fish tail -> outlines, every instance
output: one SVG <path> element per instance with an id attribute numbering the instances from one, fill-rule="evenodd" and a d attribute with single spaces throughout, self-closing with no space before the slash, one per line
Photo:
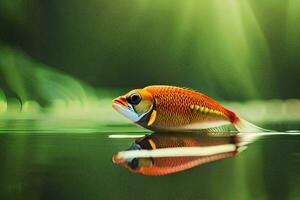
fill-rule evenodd
<path id="1" fill-rule="evenodd" d="M 235 113 L 227 109 L 225 111 L 227 115 L 228 116 L 231 123 L 240 133 L 250 133 L 265 132 L 269 132 L 271 131 L 257 126 L 251 123 L 246 120 L 241 118 Z"/>
<path id="2" fill-rule="evenodd" d="M 241 118 L 238 118 L 233 124 L 237 130 L 241 133 L 251 133 L 264 132 L 268 132 L 271 131 L 257 126 L 249 122 L 248 121 Z"/>
<path id="3" fill-rule="evenodd" d="M 259 134 L 261 133 L 268 132 L 272 131 L 257 126 L 251 123 L 244 119 L 237 117 L 236 121 L 233 124 L 238 131 L 239 131 L 240 141 L 238 145 L 241 146 L 243 146 L 249 144 L 253 142 L 262 136 L 264 134 Z"/>

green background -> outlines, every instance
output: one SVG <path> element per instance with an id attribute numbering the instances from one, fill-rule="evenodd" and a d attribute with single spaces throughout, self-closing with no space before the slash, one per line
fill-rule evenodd
<path id="1" fill-rule="evenodd" d="M 299 169 L 299 136 L 276 136 L 265 138 L 249 146 L 247 150 L 236 157 L 209 164 L 166 177 L 148 177 L 131 173 L 111 162 L 112 155 L 129 147 L 133 139 L 110 139 L 108 135 L 121 134 L 144 134 L 149 132 L 134 125 L 111 108 L 111 99 L 132 89 L 154 84 L 167 84 L 194 88 L 214 98 L 244 118 L 262 127 L 275 130 L 300 132 L 300 67 L 300 0 L 279 1 L 275 0 L 131 0 L 52 0 L 0 0 L 0 178 L 0 199 L 174 199 L 299 199 L 300 174 Z"/>
<path id="2" fill-rule="evenodd" d="M 128 1 L 114 0 L 110 1 L 90 0 L 84 2 L 76 0 L 49 1 L 33 0 L 2 0 L 0 4 L 0 40 L 3 46 L 9 46 L 16 50 L 23 52 L 34 60 L 50 66 L 85 82 L 97 88 L 101 87 L 112 88 L 136 88 L 151 84 L 167 84 L 192 87 L 218 99 L 233 100 L 288 98 L 298 98 L 300 94 L 295 87 L 299 85 L 300 77 L 299 63 L 300 43 L 299 11 L 300 3 L 296 0 L 278 1 L 268 0 L 264 1 L 252 0 L 245 1 L 191 0 L 185 1 L 175 0 L 136 0 Z M 19 74 L 10 71 L 1 82 L 10 82 L 6 79 L 13 79 Z M 1 64 L 2 72 L 9 66 Z"/>

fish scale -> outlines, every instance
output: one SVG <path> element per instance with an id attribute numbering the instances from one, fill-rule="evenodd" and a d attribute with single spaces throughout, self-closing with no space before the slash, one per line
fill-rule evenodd
<path id="1" fill-rule="evenodd" d="M 204 123 L 216 120 L 227 120 L 230 118 L 225 114 L 227 110 L 220 106 L 216 104 L 213 100 L 206 96 L 200 93 L 190 90 L 174 87 L 167 87 L 152 86 L 144 88 L 151 93 L 156 101 L 156 105 L 157 117 L 155 123 L 156 126 L 160 127 L 171 126 L 178 127 L 199 122 Z M 191 105 L 196 105 L 200 107 L 207 108 L 208 110 L 212 110 L 217 111 L 222 114 L 218 115 L 214 113 L 210 112 L 205 113 L 203 112 L 192 112 Z M 213 102 L 207 102 L 208 98 Z"/>
<path id="2" fill-rule="evenodd" d="M 237 152 L 228 152 L 226 153 L 222 153 L 210 156 L 182 157 L 175 157 L 166 159 L 164 158 L 154 158 L 153 161 L 154 167 L 142 167 L 139 169 L 139 173 L 141 173 L 145 175 L 160 176 L 168 174 L 186 170 L 199 165 L 207 163 L 226 158 L 235 156 Z"/>

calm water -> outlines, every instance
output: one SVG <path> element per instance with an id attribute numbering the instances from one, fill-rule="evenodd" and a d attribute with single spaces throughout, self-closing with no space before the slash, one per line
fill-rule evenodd
<path id="1" fill-rule="evenodd" d="M 112 163 L 112 155 L 129 147 L 134 139 L 117 139 L 107 138 L 112 134 L 136 134 L 122 131 L 122 126 L 115 128 L 113 132 L 104 132 L 107 126 L 98 131 L 67 131 L 39 131 L 35 130 L 11 131 L 1 130 L 0 143 L 1 176 L 0 183 L 0 199 L 128 199 L 300 199 L 300 136 L 268 136 L 250 145 L 248 149 L 235 157 L 207 164 L 182 172 L 161 177 L 153 177 L 134 174 L 119 166 Z"/>

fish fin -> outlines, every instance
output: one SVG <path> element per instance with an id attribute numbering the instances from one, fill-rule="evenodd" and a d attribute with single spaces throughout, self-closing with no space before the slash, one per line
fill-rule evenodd
<path id="1" fill-rule="evenodd" d="M 203 130 L 206 130 L 210 132 L 220 132 L 229 131 L 230 127 L 229 125 L 223 125 L 225 126 L 221 126 L 205 129 Z"/>
<path id="2" fill-rule="evenodd" d="M 152 149 L 156 149 L 157 148 L 155 142 L 150 138 L 148 141 L 149 143 L 152 148 Z"/>
<path id="3" fill-rule="evenodd" d="M 157 114 L 156 110 L 153 110 L 151 114 L 150 118 L 147 125 L 150 126 L 155 122 Z"/>
<path id="4" fill-rule="evenodd" d="M 236 122 L 232 124 L 236 127 L 235 128 L 241 133 L 239 133 L 240 137 L 240 141 L 238 145 L 239 146 L 244 146 L 251 143 L 255 141 L 263 135 L 258 133 L 266 132 L 270 132 L 273 130 L 268 130 L 257 126 L 241 118 L 238 118 Z"/>
<path id="5" fill-rule="evenodd" d="M 233 124 L 237 130 L 241 133 L 250 133 L 265 132 L 269 132 L 272 130 L 268 130 L 257 126 L 241 118 L 238 118 L 236 122 L 234 123 Z"/>
<path id="6" fill-rule="evenodd" d="M 233 129 L 232 126 L 228 125 L 222 125 L 224 126 L 219 126 L 211 128 L 204 129 L 198 130 L 199 132 L 204 133 L 206 134 L 204 135 L 211 136 L 227 136 L 234 135 L 237 133 L 232 130 Z"/>

